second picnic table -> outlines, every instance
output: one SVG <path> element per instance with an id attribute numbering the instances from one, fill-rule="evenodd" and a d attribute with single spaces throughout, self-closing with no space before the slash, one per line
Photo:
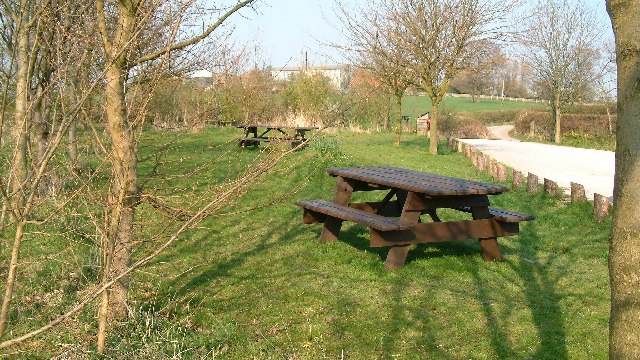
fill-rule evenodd
<path id="1" fill-rule="evenodd" d="M 390 247 L 384 267 L 391 270 L 403 266 L 411 244 L 416 244 L 473 239 L 479 239 L 483 258 L 487 260 L 498 260 L 502 257 L 496 237 L 515 235 L 519 233 L 519 222 L 533 220 L 532 216 L 490 206 L 488 195 L 496 195 L 510 190 L 504 186 L 386 166 L 364 166 L 326 169 L 329 175 L 336 177 L 336 185 L 332 201 L 316 200 L 303 200 L 296 203 L 304 209 L 303 221 L 307 224 L 324 223 L 320 238 L 321 242 L 338 239 L 343 220 L 354 222 L 370 227 L 370 247 Z M 388 190 L 382 201 L 353 203 L 349 202 L 354 191 Z M 471 214 L 473 220 L 451 221 L 441 221 L 436 211 L 442 208 L 448 208 Z M 428 214 L 432 221 L 421 223 L 421 214 Z"/>
<path id="2" fill-rule="evenodd" d="M 252 124 L 248 125 L 238 125 L 235 127 L 244 129 L 244 136 L 240 139 L 239 144 L 240 146 L 245 147 L 248 145 L 252 145 L 256 147 L 263 142 L 290 142 L 292 147 L 296 147 L 303 143 L 305 146 L 308 140 L 305 136 L 307 132 L 317 129 L 316 127 L 304 127 L 277 125 L 259 125 Z"/>

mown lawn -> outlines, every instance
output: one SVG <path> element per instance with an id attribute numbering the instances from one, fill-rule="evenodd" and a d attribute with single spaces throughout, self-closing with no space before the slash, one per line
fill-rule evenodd
<path id="1" fill-rule="evenodd" d="M 599 224 L 592 222 L 590 204 L 573 204 L 543 194 L 532 196 L 523 191 L 514 191 L 491 198 L 494 205 L 535 215 L 536 220 L 522 226 L 520 236 L 500 239 L 504 262 L 483 262 L 477 241 L 416 246 L 404 267 L 395 271 L 384 271 L 385 249 L 369 249 L 367 228 L 346 223 L 339 242 L 318 244 L 320 225 L 302 225 L 301 210 L 292 203 L 300 199 L 330 199 L 335 181 L 322 170 L 328 166 L 389 165 L 491 182 L 485 174 L 478 173 L 467 159 L 443 146 L 439 157 L 428 156 L 426 139 L 408 134 L 399 148 L 393 146 L 393 134 L 362 134 L 341 132 L 318 135 L 307 149 L 288 155 L 277 167 L 261 177 L 229 206 L 181 236 L 180 240 L 132 278 L 132 309 L 136 317 L 111 331 L 107 345 L 110 358 L 323 359 L 595 359 L 607 357 L 609 292 L 606 249 L 611 223 Z M 196 201 L 209 187 L 237 177 L 242 171 L 269 156 L 269 151 L 237 148 L 238 129 L 210 129 L 198 134 L 176 134 L 169 141 L 167 133 L 149 132 L 142 143 L 141 170 L 145 190 L 170 200 L 189 193 L 184 203 Z M 82 329 L 61 328 L 22 349 L 32 357 L 44 357 L 69 351 L 82 357 L 94 357 L 95 327 L 92 308 L 67 325 Z M 177 226 L 146 203 L 138 209 L 140 253 L 159 244 Z M 147 156 L 171 142 L 161 156 Z M 379 195 L 368 193 L 356 195 L 356 199 Z"/>
<path id="2" fill-rule="evenodd" d="M 509 101 L 503 101 L 491 99 L 481 99 L 478 103 L 474 103 L 471 98 L 463 97 L 454 97 L 448 96 L 443 99 L 441 111 L 460 112 L 493 111 L 514 110 L 518 110 L 534 108 L 544 108 L 546 105 L 542 103 Z M 415 120 L 415 118 L 428 111 L 431 111 L 431 102 L 428 96 L 405 96 L 403 99 L 403 115 L 409 115 L 411 119 Z"/>

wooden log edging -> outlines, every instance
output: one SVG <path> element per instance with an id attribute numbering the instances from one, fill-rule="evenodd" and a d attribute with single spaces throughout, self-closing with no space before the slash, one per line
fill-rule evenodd
<path id="1" fill-rule="evenodd" d="M 523 184 L 523 177 L 524 179 L 523 173 L 514 169 L 513 172 L 513 179 L 512 186 L 514 189 L 518 189 L 522 188 Z"/>
<path id="2" fill-rule="evenodd" d="M 587 196 L 586 198 L 585 190 L 583 185 L 577 183 L 571 182 L 571 201 L 574 202 L 587 201 Z"/>
<path id="3" fill-rule="evenodd" d="M 605 196 L 600 194 L 594 193 L 594 217 L 597 222 L 603 222 L 607 217 L 609 213 L 609 199 Z"/>
<path id="4" fill-rule="evenodd" d="M 557 183 L 556 182 L 546 178 L 544 178 L 544 188 L 545 192 L 552 196 L 557 196 L 559 191 L 559 188 Z"/>
<path id="5" fill-rule="evenodd" d="M 528 173 L 527 182 L 527 189 L 530 194 L 535 194 L 539 192 L 539 179 L 537 175 L 530 173 Z"/>

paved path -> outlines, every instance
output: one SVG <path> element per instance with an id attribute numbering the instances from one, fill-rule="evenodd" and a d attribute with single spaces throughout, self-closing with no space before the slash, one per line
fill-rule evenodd
<path id="1" fill-rule="evenodd" d="M 492 136 L 493 137 L 497 139 L 520 142 L 519 141 L 521 140 L 509 136 L 509 132 L 513 129 L 514 125 L 503 125 L 499 126 L 493 126 L 488 128 Z"/>
<path id="2" fill-rule="evenodd" d="M 556 182 L 569 193 L 571 182 L 579 183 L 583 185 L 589 199 L 593 199 L 594 192 L 612 198 L 613 194 L 613 181 L 615 169 L 615 153 L 608 151 L 585 149 L 553 145 L 505 140 L 460 139 L 461 142 L 467 143 L 498 161 L 508 166 L 524 173 L 530 172 L 539 176 L 540 180 L 546 178 Z"/>

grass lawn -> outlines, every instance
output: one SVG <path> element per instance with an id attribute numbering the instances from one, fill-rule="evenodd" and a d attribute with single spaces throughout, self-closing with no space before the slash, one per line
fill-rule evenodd
<path id="1" fill-rule="evenodd" d="M 545 103 L 507 101 L 503 101 L 490 99 L 481 99 L 479 103 L 474 103 L 471 98 L 463 97 L 455 97 L 447 96 L 443 101 L 441 106 L 443 111 L 460 112 L 489 111 L 516 110 L 534 108 L 545 108 Z M 415 118 L 428 111 L 431 111 L 431 102 L 428 96 L 405 96 L 403 99 L 403 115 L 409 115 L 415 122 Z"/>
<path id="2" fill-rule="evenodd" d="M 292 154 L 248 189 L 245 194 L 215 217 L 204 220 L 152 263 L 132 276 L 132 307 L 136 317 L 110 332 L 107 345 L 109 356 L 119 358 L 320 359 L 607 359 L 609 294 L 607 256 L 610 221 L 603 225 L 592 222 L 590 204 L 572 204 L 543 194 L 531 196 L 524 191 L 513 191 L 491 198 L 493 205 L 534 215 L 536 220 L 521 226 L 521 236 L 499 239 L 505 260 L 497 263 L 483 262 L 477 241 L 416 246 L 403 268 L 390 272 L 383 269 L 386 250 L 369 248 L 367 228 L 346 222 L 339 242 L 318 244 L 321 225 L 302 225 L 302 211 L 292 203 L 300 199 L 330 199 L 335 181 L 322 170 L 328 166 L 389 165 L 491 182 L 486 174 L 478 173 L 465 157 L 442 146 L 440 157 L 429 156 L 425 138 L 407 134 L 400 149 L 393 145 L 393 134 L 360 134 L 344 132 L 319 135 L 307 149 Z M 237 129 L 210 129 L 198 134 L 178 134 L 172 147 L 161 159 L 150 157 L 140 164 L 145 190 L 170 198 L 184 193 L 197 198 L 206 188 L 233 178 L 269 153 L 252 149 L 239 149 L 234 141 L 240 134 Z M 81 330 L 62 327 L 22 349 L 33 357 L 44 357 L 70 350 L 84 357 L 93 357 L 95 338 L 94 309 L 89 310 L 72 322 Z M 150 237 L 159 229 L 173 226 L 149 205 L 140 206 L 138 238 L 148 240 L 139 247 L 150 248 L 163 240 Z M 144 138 L 141 160 L 166 143 L 167 133 L 149 132 Z M 355 199 L 381 195 L 356 192 Z M 189 172 L 198 166 L 205 171 Z"/>

